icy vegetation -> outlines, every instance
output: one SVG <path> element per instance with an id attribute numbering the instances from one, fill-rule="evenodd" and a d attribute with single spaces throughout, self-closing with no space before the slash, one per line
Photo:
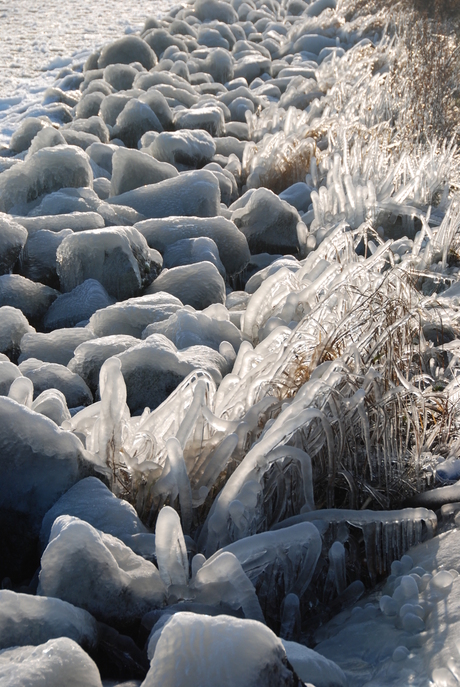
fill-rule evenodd
<path id="1" fill-rule="evenodd" d="M 171 9 L 162 19 L 147 17 L 143 31 L 105 44 L 83 63 L 64 68 L 43 102 L 25 109 L 7 147 L 0 149 L 0 684 L 14 686 L 271 687 L 452 686 L 460 684 L 458 629 L 460 554 L 460 167 L 454 140 L 440 136 L 435 122 L 417 129 L 410 42 L 393 15 L 345 0 L 191 0 Z"/>

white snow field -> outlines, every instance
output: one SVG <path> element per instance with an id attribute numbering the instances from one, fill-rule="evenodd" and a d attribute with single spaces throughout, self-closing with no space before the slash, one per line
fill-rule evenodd
<path id="1" fill-rule="evenodd" d="M 453 687 L 460 684 L 460 272 L 460 166 L 453 143 L 408 132 L 414 97 L 407 43 L 385 9 L 353 14 L 350 0 L 190 0 L 181 4 L 113 2 L 0 2 L 2 24 L 0 114 L 0 685 L 38 687 L 236 687 Z"/>

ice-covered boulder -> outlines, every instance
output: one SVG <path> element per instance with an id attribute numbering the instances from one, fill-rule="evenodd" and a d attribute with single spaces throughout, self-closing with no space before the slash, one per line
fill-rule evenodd
<path id="1" fill-rule="evenodd" d="M 147 43 L 137 36 L 132 35 L 128 35 L 104 46 L 101 51 L 98 61 L 98 68 L 104 68 L 111 64 L 130 64 L 134 62 L 140 62 L 143 67 L 148 70 L 154 67 L 157 62 L 156 55 Z"/>
<path id="2" fill-rule="evenodd" d="M 224 117 L 221 109 L 216 106 L 202 106 L 204 107 L 180 110 L 175 113 L 174 122 L 176 129 L 197 130 L 203 130 L 208 132 L 211 136 L 216 137 L 223 132 L 225 125 Z"/>
<path id="3" fill-rule="evenodd" d="M 114 303 L 114 299 L 110 296 L 100 282 L 95 279 L 87 279 L 77 286 L 70 292 L 62 294 L 52 303 L 43 320 L 43 327 L 48 331 L 60 328 L 74 327 L 79 323 L 88 320 L 97 310 L 105 308 Z M 51 362 L 61 362 L 56 360 Z"/>
<path id="4" fill-rule="evenodd" d="M 0 517 L 2 532 L 2 555 L 0 559 L 0 577 L 20 575 L 24 577 L 33 565 L 32 574 L 35 569 L 36 542 L 43 516 L 62 494 L 82 478 L 94 474 L 97 467 L 90 454 L 86 452 L 80 440 L 72 434 L 59 429 L 53 421 L 8 398 L 1 396 L 0 401 L 0 462 L 2 478 L 0 482 Z"/>
<path id="5" fill-rule="evenodd" d="M 21 274 L 25 277 L 33 281 L 42 283 L 53 288 L 59 288 L 59 282 L 56 269 L 57 265 L 56 258 L 56 252 L 58 247 L 63 240 L 72 233 L 72 229 L 63 229 L 56 232 L 44 229 L 41 229 L 29 235 L 21 257 Z"/>
<path id="6" fill-rule="evenodd" d="M 112 137 L 120 139 L 127 146 L 131 148 L 137 148 L 138 143 L 141 138 L 146 132 L 151 131 L 163 132 L 163 128 L 158 118 L 151 108 L 146 104 L 137 99 L 132 98 L 125 106 L 118 116 L 112 130 Z"/>
<path id="7" fill-rule="evenodd" d="M 197 237 L 199 238 L 182 239 L 171 245 L 166 247 L 163 257 L 163 267 L 168 269 L 174 267 L 205 261 L 210 262 L 216 266 L 221 275 L 225 280 L 226 276 L 225 269 L 221 261 L 216 243 L 208 237 Z"/>
<path id="8" fill-rule="evenodd" d="M 311 683 L 318 687 L 348 687 L 348 681 L 344 672 L 337 664 L 321 655 L 317 652 L 299 643 L 290 641 L 282 640 L 286 653 L 289 662 L 296 672 L 300 679 L 307 683 Z"/>
<path id="9" fill-rule="evenodd" d="M 93 189 L 84 187 L 85 188 L 63 188 L 45 195 L 39 204 L 34 207 L 29 213 L 30 217 L 35 217 L 60 214 L 71 215 L 76 212 L 85 213 L 97 211 L 101 200 Z M 82 226 L 82 230 L 86 230 L 87 227 Z"/>
<path id="10" fill-rule="evenodd" d="M 142 186 L 157 183 L 178 176 L 178 172 L 174 166 L 168 163 L 158 161 L 150 155 L 137 150 L 131 150 L 120 147 L 113 155 L 112 162 L 111 195 L 116 196 Z"/>
<path id="11" fill-rule="evenodd" d="M 19 356 L 20 350 L 20 342 L 24 334 L 35 331 L 21 311 L 14 307 L 8 306 L 2 306 L 0 309 L 0 352 L 9 356 L 14 363 Z"/>
<path id="12" fill-rule="evenodd" d="M 40 542 L 43 550 L 47 545 L 52 526 L 57 517 L 64 515 L 74 516 L 91 524 L 94 528 L 123 540 L 127 536 L 147 533 L 147 530 L 140 520 L 134 508 L 127 501 L 118 498 L 98 479 L 94 477 L 88 477 L 80 481 L 68 490 L 54 505 L 46 514 L 43 519 L 40 534 Z"/>
<path id="13" fill-rule="evenodd" d="M 53 301 L 58 297 L 59 293 L 58 291 L 42 284 L 34 282 L 17 274 L 5 274 L 0 277 L 0 306 L 8 306 L 16 308 L 22 311 L 29 321 L 35 324 L 40 322 Z"/>
<path id="14" fill-rule="evenodd" d="M 223 615 L 215 617 L 184 612 L 174 614 L 150 639 L 148 651 L 152 664 L 142 687 L 177 687 L 185 684 L 189 687 L 233 687 L 237 685 L 241 687 L 299 687 L 299 680 L 287 665 L 286 652 L 280 639 L 268 628 L 260 622 Z"/>
<path id="15" fill-rule="evenodd" d="M 40 131 L 51 124 L 51 122 L 48 117 L 44 116 L 40 117 L 27 117 L 21 121 L 18 127 L 11 137 L 10 144 L 10 149 L 16 153 L 20 153 L 28 149 L 33 139 L 37 134 Z"/>
<path id="16" fill-rule="evenodd" d="M 136 76 L 139 73 L 137 69 L 127 64 L 110 64 L 104 70 L 104 80 L 112 86 L 117 91 L 122 91 L 130 89 Z"/>
<path id="17" fill-rule="evenodd" d="M 239 329 L 229 321 L 229 316 L 224 307 L 217 312 L 191 312 L 187 309 L 181 309 L 166 320 L 147 326 L 143 333 L 144 338 L 156 333 L 161 333 L 171 340 L 179 350 L 196 345 L 205 345 L 217 351 L 223 341 L 229 342 L 237 352 L 242 341 L 242 335 Z"/>
<path id="18" fill-rule="evenodd" d="M 82 344 L 75 350 L 73 358 L 68 362 L 68 368 L 73 372 L 77 373 L 86 383 L 94 394 L 98 388 L 100 370 L 104 362 L 109 358 L 130 348 L 138 343 L 138 339 L 132 336 L 119 334 L 93 339 Z"/>
<path id="19" fill-rule="evenodd" d="M 93 401 L 93 397 L 91 391 L 81 377 L 77 374 L 72 372 L 65 366 L 57 363 L 51 363 L 43 362 L 35 358 L 29 358 L 20 364 L 19 368 L 22 374 L 27 377 L 34 383 L 34 399 L 42 392 L 49 389 L 57 389 L 63 393 L 69 408 L 90 405 Z"/>
<path id="20" fill-rule="evenodd" d="M 250 250 L 254 254 L 266 252 L 271 253 L 296 253 L 299 248 L 299 243 L 297 231 L 297 225 L 300 221 L 300 217 L 296 209 L 267 189 L 261 188 L 252 192 L 246 205 L 235 210 L 232 214 L 232 219 L 236 225 L 247 238 Z"/>
<path id="21" fill-rule="evenodd" d="M 13 220 L 5 214 L 0 215 L 0 275 L 9 273 L 12 269 L 20 255 L 23 248 L 26 243 L 28 235 L 26 229 L 18 223 Z"/>
<path id="22" fill-rule="evenodd" d="M 11 648 L 0 651 L 0 681 L 3 687 L 17 687 L 18 685 L 30 687 L 83 687 L 103 687 L 97 666 L 85 651 L 74 641 L 66 637 L 60 637 L 49 641 L 36 647 L 30 646 Z"/>
<path id="23" fill-rule="evenodd" d="M 148 293 L 166 292 L 180 299 L 184 304 L 190 305 L 199 311 L 214 303 L 225 303 L 225 283 L 215 265 L 207 261 L 195 263 L 171 268 L 162 272 L 146 291 Z"/>
<path id="24" fill-rule="evenodd" d="M 205 346 L 193 346 L 179 353 L 171 341 L 161 334 L 153 334 L 142 342 L 117 356 L 122 362 L 122 372 L 127 388 L 127 403 L 132 413 L 141 412 L 147 407 L 154 409 L 166 399 L 184 378 L 195 369 L 204 369 L 212 375 L 216 382 L 220 382 L 222 376 L 227 370 L 227 361 L 217 352 Z"/>
<path id="25" fill-rule="evenodd" d="M 98 213 L 93 211 L 83 212 L 76 211 L 69 214 L 63 213 L 40 216 L 17 217 L 16 221 L 26 228 L 30 239 L 32 235 L 39 231 L 44 230 L 57 233 L 63 230 L 82 231 L 104 227 L 104 221 Z"/>
<path id="26" fill-rule="evenodd" d="M 0 212 L 9 212 L 13 209 L 19 213 L 27 209 L 27 205 L 45 194 L 67 187 L 91 187 L 93 176 L 88 158 L 82 150 L 73 146 L 61 145 L 40 150 L 27 161 L 22 164 L 10 168 L 0 175 Z"/>
<path id="27" fill-rule="evenodd" d="M 306 212 L 311 202 L 311 193 L 312 189 L 304 182 L 297 182 L 284 190 L 279 196 L 280 199 L 285 201 L 294 207 L 300 212 Z"/>
<path id="28" fill-rule="evenodd" d="M 146 295 L 136 298 L 129 299 L 121 303 L 117 303 L 102 310 L 97 311 L 90 319 L 89 325 L 98 337 L 102 337 L 119 334 L 140 338 L 145 328 L 148 324 L 166 319 L 183 306 L 182 302 L 176 297 L 168 293 L 159 292 L 154 294 Z"/>
<path id="29" fill-rule="evenodd" d="M 59 599 L 34 596 L 27 594 L 18 593 L 8 590 L 0 590 L 0 650 L 10 647 L 42 644 L 51 639 L 66 636 L 85 648 L 94 648 L 97 642 L 97 624 L 94 618 L 86 611 Z"/>
<path id="30" fill-rule="evenodd" d="M 183 130 L 176 132 L 164 132 L 154 137 L 150 143 L 145 145 L 145 151 L 160 161 L 167 162 L 177 167 L 180 171 L 188 169 L 195 169 L 200 168 L 207 164 L 215 154 L 216 150 L 216 144 L 209 133 L 203 130 Z"/>
<path id="31" fill-rule="evenodd" d="M 57 518 L 52 526 L 49 542 L 42 556 L 38 595 L 58 597 L 88 611 L 97 619 L 117 627 L 133 625 L 148 611 L 163 605 L 165 598 L 165 587 L 155 566 L 136 554 L 120 540 L 113 536 L 99 531 L 86 522 L 72 516 L 64 515 Z"/>
<path id="32" fill-rule="evenodd" d="M 204 237 L 212 239 L 215 243 L 219 251 L 219 256 L 224 266 L 228 276 L 233 276 L 243 271 L 251 258 L 246 237 L 237 228 L 234 223 L 223 217 L 204 218 L 198 217 L 183 217 L 173 216 L 168 218 L 146 220 L 136 224 L 136 228 L 141 232 L 146 239 L 150 247 L 157 249 L 160 253 L 164 253 L 168 247 L 177 242 L 186 239 L 193 239 Z"/>
<path id="33" fill-rule="evenodd" d="M 35 358 L 43 362 L 57 363 L 61 365 L 66 365 L 72 357 L 75 349 L 85 341 L 95 338 L 94 332 L 86 328 L 65 328 L 61 329 L 57 329 L 52 332 L 47 334 L 39 332 L 25 334 L 21 340 L 21 354 L 19 360 L 19 364 L 29 358 Z"/>
<path id="34" fill-rule="evenodd" d="M 69 292 L 89 278 L 98 280 L 110 295 L 121 300 L 138 294 L 151 280 L 151 264 L 148 246 L 143 236 L 134 227 L 111 227 L 109 228 L 73 234 L 64 239 L 57 250 L 58 273 L 62 291 Z"/>
<path id="35" fill-rule="evenodd" d="M 196 16 L 203 22 L 208 21 L 217 20 L 230 25 L 238 21 L 238 15 L 230 3 L 219 0 L 196 0 L 194 7 Z"/>
<path id="36" fill-rule="evenodd" d="M 108 202 L 129 206 L 148 218 L 167 217 L 178 213 L 185 216 L 213 217 L 220 214 L 220 191 L 217 179 L 211 172 L 204 170 L 196 170 L 154 184 L 150 184 L 121 194 L 110 198 Z"/>

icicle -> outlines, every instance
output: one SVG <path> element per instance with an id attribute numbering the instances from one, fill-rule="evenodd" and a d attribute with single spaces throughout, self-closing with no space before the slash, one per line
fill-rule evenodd
<path id="1" fill-rule="evenodd" d="M 335 541 L 329 550 L 329 562 L 331 574 L 335 585 L 336 591 L 339 596 L 346 588 L 346 572 L 345 553 L 345 549 L 342 543 L 338 541 Z"/>
<path id="2" fill-rule="evenodd" d="M 183 529 L 186 534 L 189 534 L 192 521 L 192 496 L 190 482 L 185 465 L 182 448 L 176 437 L 170 437 L 166 443 L 166 447 L 172 470 L 178 489 Z"/>
<path id="3" fill-rule="evenodd" d="M 281 625 L 279 635 L 282 639 L 289 641 L 297 641 L 299 637 L 301 629 L 301 623 L 300 604 L 298 596 L 292 593 L 288 593 L 283 602 L 281 612 Z"/>
<path id="4" fill-rule="evenodd" d="M 185 587 L 188 583 L 189 576 L 188 571 L 188 560 L 184 537 L 181 526 L 179 517 L 176 511 L 169 506 L 165 506 L 160 510 L 157 521 L 155 535 L 155 550 L 160 576 L 167 588 L 172 585 L 181 587 Z"/>

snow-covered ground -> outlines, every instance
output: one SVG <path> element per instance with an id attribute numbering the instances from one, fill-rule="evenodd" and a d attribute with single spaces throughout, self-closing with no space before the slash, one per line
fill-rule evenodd
<path id="1" fill-rule="evenodd" d="M 174 3 L 169 0 L 151 0 L 145 3 L 134 0 L 103 0 L 96 2 L 89 0 L 0 0 L 0 26 L 2 34 L 0 44 L 0 144 L 7 144 L 17 124 L 19 118 L 29 106 L 39 102 L 42 94 L 53 82 L 62 68 L 74 64 L 82 64 L 93 50 L 98 49 L 109 40 L 117 38 L 125 33 L 140 32 L 148 15 L 158 17 Z"/>

